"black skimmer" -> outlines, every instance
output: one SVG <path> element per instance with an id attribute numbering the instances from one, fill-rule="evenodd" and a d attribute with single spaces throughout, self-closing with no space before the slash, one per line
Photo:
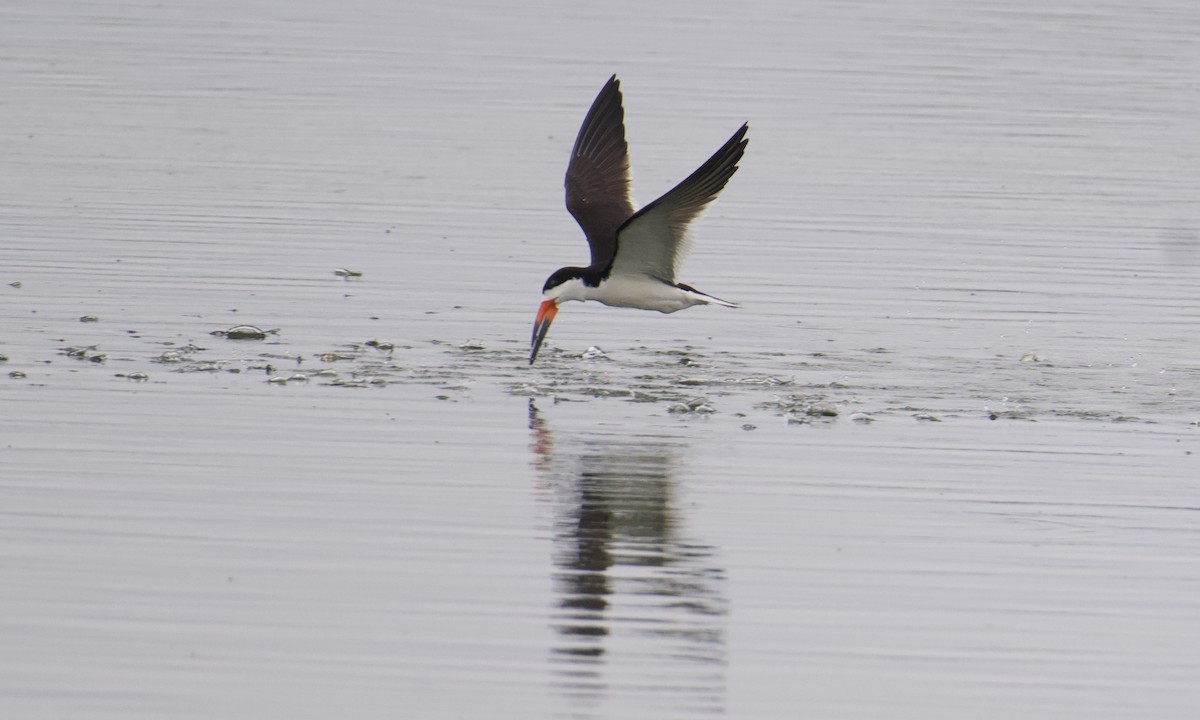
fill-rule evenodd
<path id="1" fill-rule="evenodd" d="M 592 255 L 589 267 L 563 267 L 552 274 L 543 285 L 543 300 L 536 316 L 531 343 L 530 365 L 534 362 L 561 302 L 594 300 L 610 306 L 627 307 L 671 313 L 700 303 L 739 307 L 675 281 L 676 269 L 689 247 L 688 227 L 720 193 L 737 168 L 747 143 L 748 124 L 744 124 L 714 155 L 681 183 L 656 200 L 635 213 L 630 197 L 630 170 L 619 81 L 614 74 L 599 93 L 584 120 L 574 146 L 565 179 L 566 206 L 584 231 Z"/>

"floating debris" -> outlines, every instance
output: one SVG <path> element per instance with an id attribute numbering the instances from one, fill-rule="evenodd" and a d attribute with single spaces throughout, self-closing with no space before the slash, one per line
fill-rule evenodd
<path id="1" fill-rule="evenodd" d="M 341 387 L 367 387 L 367 381 L 363 379 L 354 379 L 338 378 L 327 384 L 330 386 Z"/>
<path id="2" fill-rule="evenodd" d="M 591 387 L 588 387 L 577 390 L 582 394 L 591 397 L 632 397 L 633 391 L 627 389 L 621 388 Z"/>
<path id="3" fill-rule="evenodd" d="M 804 415 L 816 417 L 835 417 L 839 415 L 839 410 L 827 404 L 825 396 L 809 395 L 790 395 L 785 397 L 776 396 L 773 400 L 757 404 L 757 407 L 764 409 L 773 409 L 783 414 L 789 414 Z"/>
<path id="4" fill-rule="evenodd" d="M 849 415 L 849 420 L 856 423 L 863 424 L 869 424 L 875 422 L 876 418 L 866 413 L 860 412 L 856 412 Z"/>
<path id="5" fill-rule="evenodd" d="M 675 403 L 668 407 L 667 412 L 673 414 L 690 414 L 705 415 L 712 414 L 716 412 L 715 408 L 709 404 L 707 398 L 699 397 L 695 397 L 679 402 Z"/>
<path id="6" fill-rule="evenodd" d="M 99 317 L 95 315 L 84 315 L 79 318 L 80 323 L 92 323 L 99 322 Z"/>
<path id="7" fill-rule="evenodd" d="M 6 355 L 0 354 L 0 362 L 8 362 L 9 358 Z"/>
<path id="8" fill-rule="evenodd" d="M 441 389 L 448 390 L 453 390 L 466 391 L 471 389 L 475 382 L 474 380 L 468 379 L 463 379 L 456 382 L 446 384 L 441 386 Z"/>
<path id="9" fill-rule="evenodd" d="M 117 373 L 115 377 L 123 377 L 129 380 L 139 382 L 147 381 L 149 377 L 145 372 L 133 372 L 131 373 Z"/>
<path id="10" fill-rule="evenodd" d="M 1020 363 L 1045 363 L 1046 361 L 1041 357 L 1034 353 L 1025 353 L 1020 359 Z"/>
<path id="11" fill-rule="evenodd" d="M 15 281 L 8 284 L 12 287 L 18 289 L 22 287 L 22 283 L 19 281 Z"/>
<path id="12" fill-rule="evenodd" d="M 1008 410 L 1006 411 L 993 411 L 989 412 L 988 417 L 990 420 L 1009 419 L 1035 421 L 1030 412 L 1017 410 Z"/>
<path id="13" fill-rule="evenodd" d="M 824 405 L 810 405 L 810 406 L 789 411 L 787 414 L 787 422 L 789 425 L 798 424 L 806 425 L 824 421 L 829 421 L 839 416 L 837 409 Z"/>
<path id="14" fill-rule="evenodd" d="M 755 407 L 766 409 L 773 409 L 779 414 L 786 416 L 788 424 L 811 424 L 818 421 L 830 421 L 840 416 L 840 411 L 827 403 L 825 396 L 815 395 L 790 395 L 785 397 L 777 396 L 771 401 L 760 403 Z"/>
<path id="15" fill-rule="evenodd" d="M 482 340 L 469 339 L 468 340 L 460 344 L 458 348 L 465 351 L 482 351 L 486 350 L 486 347 Z"/>
<path id="16" fill-rule="evenodd" d="M 306 374 L 300 373 L 299 373 L 288 376 L 273 376 L 268 378 L 267 382 L 273 384 L 281 385 L 295 382 L 304 383 L 309 382 L 309 378 Z"/>
<path id="17" fill-rule="evenodd" d="M 187 359 L 184 354 L 176 350 L 163 351 L 158 357 L 151 358 L 151 362 L 167 364 L 178 363 Z"/>
<path id="18" fill-rule="evenodd" d="M 339 268 L 334 271 L 334 275 L 345 278 L 353 278 L 362 277 L 363 273 L 360 271 L 343 268 Z"/>
<path id="19" fill-rule="evenodd" d="M 919 421 L 932 422 L 943 422 L 940 418 L 930 413 L 922 412 L 913 415 L 914 419 Z"/>
<path id="20" fill-rule="evenodd" d="M 790 385 L 794 383 L 794 378 L 784 379 L 771 376 L 760 377 L 756 376 L 744 378 L 735 381 L 739 384 L 756 385 L 773 386 Z"/>
<path id="21" fill-rule="evenodd" d="M 25 372 L 18 370 L 13 370 L 7 375 L 11 378 L 16 379 L 22 379 L 27 378 L 27 374 Z"/>
<path id="22" fill-rule="evenodd" d="M 373 377 L 365 377 L 345 378 L 339 377 L 326 384 L 327 386 L 350 387 L 366 387 L 370 386 L 383 387 L 388 385 L 389 381 L 385 378 L 372 376 Z"/>
<path id="23" fill-rule="evenodd" d="M 756 425 L 748 423 L 741 425 L 741 429 L 745 431 L 752 431 L 757 429 Z"/>
<path id="24" fill-rule="evenodd" d="M 606 353 L 601 348 L 594 346 L 590 346 L 580 357 L 584 360 L 588 360 L 601 359 L 605 360 L 609 359 Z"/>
<path id="25" fill-rule="evenodd" d="M 392 352 L 395 348 L 394 344 L 390 342 L 374 340 L 370 340 L 363 343 L 366 347 L 370 347 L 387 352 Z"/>
<path id="26" fill-rule="evenodd" d="M 317 359 L 322 362 L 334 362 L 346 360 L 351 360 L 355 359 L 355 356 L 341 353 L 331 352 L 319 354 Z"/>
<path id="27" fill-rule="evenodd" d="M 108 359 L 106 354 L 96 352 L 98 345 L 91 345 L 89 346 L 70 346 L 62 349 L 60 352 L 68 357 L 81 360 L 87 360 L 96 363 L 103 363 Z"/>
<path id="28" fill-rule="evenodd" d="M 238 325 L 225 330 L 220 330 L 214 331 L 210 334 L 232 340 L 262 340 L 266 338 L 268 334 L 278 334 L 278 329 L 266 331 L 254 326 L 246 325 Z"/>
<path id="29" fill-rule="evenodd" d="M 175 370 L 175 372 L 185 373 L 188 372 L 218 372 L 223 369 L 222 365 L 216 361 L 203 361 L 188 364 Z M 232 368 L 228 372 L 235 373 L 241 373 L 240 369 Z"/>

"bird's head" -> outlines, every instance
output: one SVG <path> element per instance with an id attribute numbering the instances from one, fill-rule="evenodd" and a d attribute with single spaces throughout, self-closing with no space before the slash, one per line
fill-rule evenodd
<path id="1" fill-rule="evenodd" d="M 562 302 L 585 300 L 587 284 L 585 280 L 586 269 L 574 267 L 565 267 L 554 272 L 546 281 L 543 287 L 543 300 L 536 315 L 531 343 L 530 365 L 534 362 L 543 341 L 558 310 L 558 304 Z"/>
<path id="2" fill-rule="evenodd" d="M 557 300 L 561 302 L 576 300 L 581 301 L 585 299 L 585 277 L 587 270 L 583 268 L 571 267 L 564 267 L 556 271 L 546 279 L 542 291 L 545 298 Z"/>

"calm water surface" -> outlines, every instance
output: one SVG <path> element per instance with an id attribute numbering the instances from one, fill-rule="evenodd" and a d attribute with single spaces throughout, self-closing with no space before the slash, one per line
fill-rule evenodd
<path id="1" fill-rule="evenodd" d="M 8 2 L 0 12 L 0 198 L 0 713 L 7 717 L 998 717 L 1191 717 L 1200 702 L 1200 369 L 1193 332 L 1200 320 L 1200 175 L 1195 128 L 1200 125 L 1200 9 L 1180 0 L 1146 3 L 790 2 L 561 5 L 240 3 L 85 3 Z M 680 279 L 745 307 L 694 309 L 671 317 L 573 304 L 564 308 L 535 367 L 526 365 L 528 331 L 546 274 L 587 257 L 579 232 L 561 205 L 566 156 L 587 104 L 613 71 L 624 81 L 636 196 L 644 204 L 685 176 L 746 119 L 752 139 L 742 169 L 704 220 Z M 259 341 L 211 334 L 244 323 L 272 331 Z"/>

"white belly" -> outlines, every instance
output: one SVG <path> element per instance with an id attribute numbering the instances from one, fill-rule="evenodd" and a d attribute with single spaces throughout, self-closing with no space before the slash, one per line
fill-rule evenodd
<path id="1" fill-rule="evenodd" d="M 714 303 L 729 306 L 735 305 L 700 293 L 687 290 L 668 284 L 647 275 L 639 275 L 613 274 L 596 288 L 585 288 L 585 299 L 598 301 L 610 306 L 635 308 L 670 313 L 695 305 Z"/>

